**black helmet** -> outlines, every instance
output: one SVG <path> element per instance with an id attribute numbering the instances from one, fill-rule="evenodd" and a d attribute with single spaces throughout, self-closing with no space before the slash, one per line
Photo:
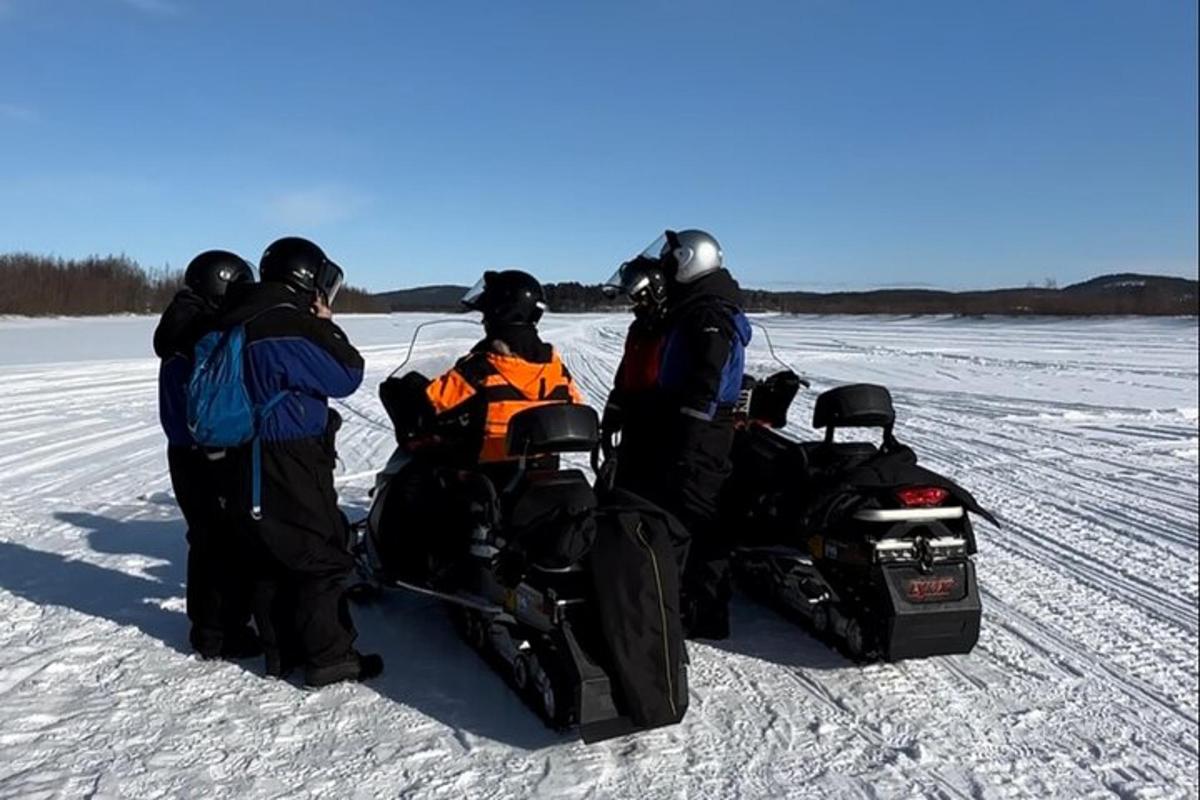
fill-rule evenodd
<path id="1" fill-rule="evenodd" d="M 241 257 L 231 252 L 222 250 L 210 250 L 201 253 L 191 260 L 185 271 L 184 282 L 187 287 L 206 300 L 213 303 L 219 302 L 224 296 L 229 285 L 240 282 L 253 282 L 254 274 L 251 265 Z"/>
<path id="2" fill-rule="evenodd" d="M 658 261 L 644 256 L 640 256 L 622 264 L 601 288 L 604 295 L 611 300 L 625 294 L 633 303 L 635 308 L 647 310 L 657 309 L 662 306 L 666 298 L 666 280 Z"/>
<path id="3" fill-rule="evenodd" d="M 468 309 L 482 312 L 485 324 L 523 324 L 536 325 L 546 308 L 543 286 L 530 274 L 518 270 L 486 271 L 483 276 L 463 297 L 461 302 Z"/>
<path id="4" fill-rule="evenodd" d="M 327 257 L 322 249 L 311 241 L 298 237 L 285 237 L 275 241 L 265 250 L 259 264 L 260 280 L 267 282 L 280 282 L 305 295 L 322 294 L 330 306 L 343 282 L 344 272 L 339 266 Z"/>

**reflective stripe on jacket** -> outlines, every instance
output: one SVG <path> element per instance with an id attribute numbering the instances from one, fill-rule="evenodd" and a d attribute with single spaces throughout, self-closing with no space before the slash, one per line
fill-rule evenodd
<path id="1" fill-rule="evenodd" d="M 439 417 L 461 410 L 469 412 L 464 405 L 473 400 L 481 404 L 483 419 L 479 463 L 508 460 L 507 439 L 509 422 L 514 415 L 529 408 L 548 403 L 582 403 L 583 399 L 567 369 L 555 351 L 547 363 L 530 362 L 516 356 L 489 352 L 472 354 L 463 359 L 452 369 L 430 383 L 426 390 L 426 396 Z"/>

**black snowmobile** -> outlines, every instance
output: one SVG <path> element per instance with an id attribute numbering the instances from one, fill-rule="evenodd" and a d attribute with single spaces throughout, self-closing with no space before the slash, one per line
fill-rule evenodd
<path id="1" fill-rule="evenodd" d="M 582 470 L 560 468 L 560 454 L 592 451 L 599 437 L 597 414 L 590 406 L 564 404 L 534 407 L 512 417 L 507 446 L 514 459 L 491 470 L 465 471 L 455 467 L 421 469 L 422 480 L 408 481 L 406 473 L 421 456 L 422 442 L 407 433 L 414 388 L 426 381 L 416 372 L 387 379 L 379 391 L 401 442 L 385 469 L 378 474 L 369 516 L 358 525 L 357 563 L 361 582 L 353 593 L 361 600 L 383 589 L 400 589 L 444 600 L 461 635 L 552 729 L 578 728 L 581 738 L 588 743 L 679 720 L 688 701 L 681 633 L 672 635 L 677 651 L 660 654 L 677 663 L 677 674 L 667 675 L 671 718 L 651 721 L 630 710 L 630 675 L 619 668 L 629 662 L 614 657 L 608 618 L 595 601 L 596 580 L 589 565 L 599 517 L 597 496 Z M 413 513 L 415 496 L 448 489 L 454 494 L 452 520 Z M 442 542 L 415 552 L 404 547 L 417 526 L 436 531 Z M 678 616 L 677 588 L 658 582 L 659 608 Z"/>
<path id="2" fill-rule="evenodd" d="M 732 456 L 733 470 L 722 500 L 723 513 L 736 542 L 731 562 L 739 584 L 747 593 L 778 608 L 857 660 L 898 660 L 972 651 L 980 633 L 981 607 L 973 561 L 977 546 L 969 513 L 996 522 L 968 492 L 946 478 L 917 465 L 915 453 L 894 436 L 895 411 L 889 391 L 881 385 L 859 384 L 836 387 L 817 396 L 812 426 L 826 431 L 823 441 L 797 442 L 778 433 L 802 381 L 792 372 L 782 372 L 760 382 L 747 377 Z M 881 442 L 837 441 L 839 429 L 880 429 Z"/>

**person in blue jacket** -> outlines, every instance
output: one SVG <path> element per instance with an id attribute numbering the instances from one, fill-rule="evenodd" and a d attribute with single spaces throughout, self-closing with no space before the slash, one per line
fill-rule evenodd
<path id="1" fill-rule="evenodd" d="M 609 281 L 618 287 L 638 273 L 660 272 L 666 281 L 662 306 L 648 319 L 635 324 L 601 426 L 607 438 L 620 431 L 616 483 L 675 514 L 692 536 L 683 577 L 682 607 L 685 632 L 691 637 L 721 639 L 729 635 L 728 603 L 730 599 L 729 542 L 718 521 L 718 498 L 731 469 L 730 458 L 734 435 L 733 412 L 738 401 L 744 371 L 745 349 L 752 337 L 749 323 L 741 308 L 740 288 L 725 267 L 718 240 L 702 230 L 667 231 Z"/>
<path id="2" fill-rule="evenodd" d="M 167 458 L 174 493 L 187 527 L 188 556 L 187 561 L 186 609 L 190 624 L 189 640 L 200 658 L 248 658 L 261 653 L 257 635 L 250 626 L 250 581 L 225 509 L 228 477 L 224 452 L 208 452 L 196 446 L 187 427 L 186 388 L 192 368 L 194 345 L 212 323 L 230 286 L 255 280 L 251 266 L 238 255 L 224 250 L 210 250 L 197 255 L 185 269 L 184 285 L 165 310 L 154 333 L 153 348 L 161 361 L 158 381 L 160 420 L 168 441 Z"/>
<path id="3" fill-rule="evenodd" d="M 233 285 L 214 330 L 225 330 L 241 324 L 245 332 L 246 381 L 252 403 L 261 408 L 282 392 L 285 396 L 261 419 L 261 513 L 251 513 L 253 460 L 248 445 L 238 449 L 235 456 L 241 472 L 234 507 L 255 553 L 254 617 L 264 649 L 267 674 L 280 677 L 301 666 L 307 686 L 320 686 L 344 680 L 365 680 L 381 673 L 383 664 L 379 655 L 363 655 L 354 649 L 355 631 L 349 615 L 344 583 L 353 566 L 347 521 L 339 508 L 333 478 L 336 455 L 334 440 L 342 419 L 328 407 L 328 399 L 350 396 L 363 380 L 364 360 L 332 318 L 332 307 L 344 273 L 314 242 L 291 236 L 271 243 L 259 260 L 260 283 Z"/>

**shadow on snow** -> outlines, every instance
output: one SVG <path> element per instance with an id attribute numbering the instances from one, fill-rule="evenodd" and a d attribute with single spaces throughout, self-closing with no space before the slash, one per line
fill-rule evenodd
<path id="1" fill-rule="evenodd" d="M 368 607 L 354 606 L 353 615 L 360 634 L 358 645 L 364 652 L 381 652 L 385 661 L 385 674 L 364 685 L 382 696 L 415 709 L 454 730 L 458 736 L 480 736 L 530 751 L 571 741 L 573 735 L 551 732 L 456 634 L 444 609 L 436 602 L 393 594 Z M 0 540 L 0 588 L 40 605 L 62 606 L 127 627 L 133 627 L 181 654 L 190 654 L 187 616 L 161 606 L 165 601 L 179 601 L 184 596 L 187 553 L 184 524 L 180 518 L 122 520 L 80 511 L 59 511 L 53 517 L 84 531 L 90 548 L 99 553 L 145 557 L 161 562 L 142 568 L 143 576 Z M 263 665 L 250 661 L 242 663 L 260 673 Z"/>

